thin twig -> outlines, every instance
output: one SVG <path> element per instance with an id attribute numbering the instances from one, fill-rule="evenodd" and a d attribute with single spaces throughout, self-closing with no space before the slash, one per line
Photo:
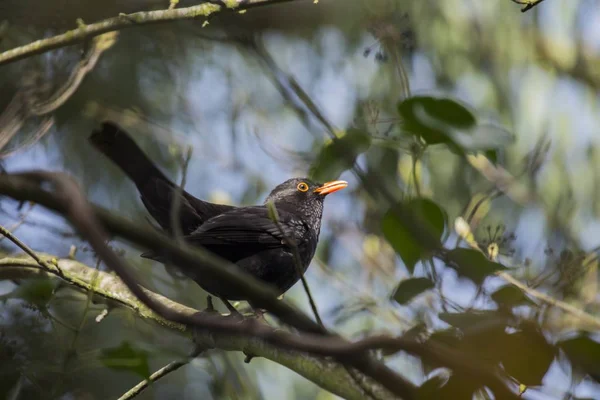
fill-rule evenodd
<path id="1" fill-rule="evenodd" d="M 184 366 L 188 364 L 201 353 L 203 349 L 197 348 L 192 353 L 187 359 L 180 361 L 175 361 L 171 362 L 150 375 L 148 379 L 142 381 L 118 398 L 118 400 L 129 400 L 135 397 L 140 394 L 153 383 L 173 372 Z"/>
<path id="2" fill-rule="evenodd" d="M 170 211 L 171 223 L 171 232 L 176 241 L 182 246 L 184 243 L 182 233 L 180 217 L 181 206 L 184 188 L 186 183 L 188 168 L 192 153 L 192 147 L 188 145 L 182 163 L 182 177 L 181 182 L 171 194 L 174 196 Z"/>
<path id="3" fill-rule="evenodd" d="M 28 114 L 35 116 L 42 116 L 51 113 L 66 102 L 75 92 L 79 87 L 86 75 L 93 70 L 99 60 L 101 55 L 115 44 L 117 36 L 115 32 L 112 32 L 97 36 L 93 39 L 90 47 L 83 55 L 81 59 L 72 70 L 69 77 L 49 98 L 43 101 L 37 101 L 27 110 Z"/>
<path id="4" fill-rule="evenodd" d="M 595 317 L 588 313 L 572 305 L 557 299 L 555 299 L 550 296 L 535 289 L 529 287 L 512 276 L 505 272 L 501 271 L 496 273 L 497 275 L 513 285 L 517 287 L 527 294 L 548 304 L 556 307 L 578 318 L 582 321 L 600 329 L 600 319 Z"/>
<path id="5" fill-rule="evenodd" d="M 0 224 L 0 234 L 7 238 L 20 248 L 27 254 L 31 257 L 42 267 L 52 270 L 56 272 L 60 275 L 60 270 L 57 265 L 52 264 L 45 261 L 38 257 L 38 255 L 28 246 L 20 240 L 7 229 Z"/>
<path id="6" fill-rule="evenodd" d="M 274 203 L 270 202 L 267 205 L 270 215 L 284 239 L 286 243 L 292 250 L 295 269 L 302 283 L 305 292 L 307 296 L 313 313 L 318 324 L 325 329 L 324 325 L 321 319 L 317 308 L 313 298 L 308 284 L 305 279 L 300 257 L 298 252 L 297 245 L 294 240 L 290 239 L 286 234 L 280 222 L 278 213 Z"/>
<path id="7" fill-rule="evenodd" d="M 421 194 L 417 173 L 417 164 L 419 160 L 417 155 L 413 153 L 412 158 L 412 175 L 415 187 L 415 192 L 417 197 L 421 198 Z"/>
<path id="8" fill-rule="evenodd" d="M 33 203 L 29 203 L 29 208 L 23 212 L 21 214 L 19 217 L 17 222 L 16 222 L 11 226 L 7 228 L 3 228 L 12 233 L 22 225 L 25 223 L 26 219 L 29 214 L 34 208 L 35 204 Z M 0 242 L 7 237 L 3 235 L 4 236 L 0 237 Z M 5 210 L 0 210 L 0 211 L 4 211 Z"/>

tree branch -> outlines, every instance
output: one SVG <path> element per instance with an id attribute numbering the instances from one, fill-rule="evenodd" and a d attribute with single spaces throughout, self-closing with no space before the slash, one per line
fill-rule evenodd
<path id="1" fill-rule="evenodd" d="M 57 259 L 51 255 L 36 253 L 38 258 L 45 261 L 55 260 L 62 272 L 62 276 L 57 275 L 55 271 L 44 267 L 28 255 L 13 256 L 0 259 L 0 279 L 58 277 L 74 287 L 87 291 L 93 291 L 95 295 L 113 303 L 129 308 L 140 317 L 157 323 L 166 328 L 180 331 L 194 339 L 196 345 L 202 348 L 211 348 L 229 351 L 241 351 L 265 358 L 288 368 L 334 394 L 347 399 L 364 399 L 363 389 L 350 377 L 342 364 L 333 360 L 292 350 L 283 349 L 257 337 L 243 337 L 236 335 L 228 335 L 216 334 L 207 330 L 198 331 L 194 334 L 190 328 L 184 325 L 170 322 L 153 312 L 133 295 L 118 278 L 111 274 L 93 269 L 86 265 L 72 259 Z M 355 372 L 362 386 L 367 386 L 380 400 L 397 398 L 380 384 L 360 373 Z M 173 301 L 159 294 L 144 289 L 149 296 L 175 310 L 191 316 L 199 311 Z M 92 285 L 94 274 L 98 274 L 96 283 Z"/>
<path id="2" fill-rule="evenodd" d="M 283 2 L 288 2 L 294 0 L 225 0 L 217 2 L 205 2 L 198 5 L 185 8 L 138 12 L 130 14 L 124 14 L 95 23 L 87 25 L 83 24 L 77 28 L 56 36 L 35 41 L 26 45 L 0 53 L 0 65 L 11 63 L 25 58 L 59 48 L 75 44 L 107 32 L 116 31 L 131 27 L 172 21 L 198 19 L 203 18 L 207 19 L 212 16 L 222 12 L 235 10 L 242 11 L 250 8 Z"/>

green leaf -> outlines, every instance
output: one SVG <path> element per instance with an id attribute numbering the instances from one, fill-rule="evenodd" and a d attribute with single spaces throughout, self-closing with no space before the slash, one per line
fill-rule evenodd
<path id="1" fill-rule="evenodd" d="M 409 210 L 416 215 L 419 215 L 423 223 L 429 224 L 429 228 L 436 237 L 441 240 L 443 235 L 447 220 L 447 216 L 440 206 L 430 199 L 422 198 L 409 200 L 408 206 Z"/>
<path id="2" fill-rule="evenodd" d="M 493 149 L 489 149 L 484 152 L 485 156 L 492 162 L 492 164 L 496 165 L 498 160 L 498 150 Z"/>
<path id="3" fill-rule="evenodd" d="M 476 391 L 484 386 L 484 382 L 479 382 L 471 377 L 460 374 L 454 373 L 449 379 L 445 385 L 440 388 L 437 399 L 467 400 L 472 400 Z"/>
<path id="4" fill-rule="evenodd" d="M 536 386 L 541 385 L 542 381 L 555 357 L 555 350 L 547 341 L 544 336 L 536 327 L 528 325 L 521 331 L 507 335 L 502 345 L 503 351 L 502 363 L 506 372 L 512 376 L 520 383 L 530 386 Z"/>
<path id="5" fill-rule="evenodd" d="M 463 339 L 459 346 L 454 347 L 460 352 L 470 355 L 481 363 L 496 367 L 500 365 L 501 360 L 504 355 L 505 347 L 502 345 L 507 337 L 506 328 L 511 321 L 511 317 L 498 312 L 491 311 L 487 315 L 483 316 L 473 325 L 467 326 L 462 328 L 464 334 Z"/>
<path id="6" fill-rule="evenodd" d="M 498 306 L 506 308 L 510 308 L 522 305 L 535 305 L 525 294 L 522 290 L 512 285 L 507 285 L 498 289 L 493 293 L 491 295 L 491 299 L 496 302 Z"/>
<path id="7" fill-rule="evenodd" d="M 400 304 L 404 305 L 410 302 L 414 298 L 420 294 L 430 289 L 434 288 L 434 282 L 427 278 L 420 277 L 418 278 L 412 278 L 401 281 L 398 285 L 393 295 L 393 299 Z"/>
<path id="8" fill-rule="evenodd" d="M 382 222 L 382 229 L 383 235 L 402 259 L 408 270 L 412 275 L 416 263 L 421 259 L 429 255 L 430 249 L 427 248 L 414 237 L 415 230 L 429 229 L 439 241 L 443 235 L 446 223 L 447 217 L 444 211 L 434 202 L 428 199 L 420 198 L 418 199 L 413 199 L 403 203 L 402 207 L 413 214 L 423 225 L 418 227 L 412 226 L 406 223 L 398 217 L 393 207 L 388 210 L 384 216 Z"/>
<path id="9" fill-rule="evenodd" d="M 452 328 L 434 332 L 423 346 L 430 346 L 439 345 L 453 349 L 460 353 L 476 359 L 481 363 L 491 367 L 500 365 L 503 350 L 500 345 L 506 335 L 505 328 L 510 319 L 506 316 L 495 311 L 476 312 L 471 311 L 463 313 L 444 313 L 439 317 L 446 322 L 458 328 Z M 422 359 L 424 367 L 429 369 L 442 367 L 436 359 Z"/>
<path id="10" fill-rule="evenodd" d="M 462 336 L 461 332 L 457 329 L 451 328 L 436 331 L 432 333 L 422 346 L 426 347 L 431 344 L 442 345 L 449 348 L 456 348 L 461 344 Z M 441 367 L 446 367 L 439 360 L 438 358 L 432 355 L 425 355 L 421 357 L 421 364 L 426 375 Z"/>
<path id="11" fill-rule="evenodd" d="M 413 238 L 410 231 L 396 215 L 391 208 L 383 217 L 382 226 L 382 231 L 385 238 L 391 245 L 395 251 L 401 258 L 410 274 L 413 273 L 415 265 L 419 260 L 425 251 L 420 244 Z"/>
<path id="12" fill-rule="evenodd" d="M 398 107 L 398 111 L 402 119 L 404 129 L 411 134 L 421 137 L 428 145 L 443 143 L 462 153 L 462 149 L 456 143 L 451 136 L 451 132 L 455 130 L 466 130 L 471 128 L 476 125 L 476 120 L 473 114 L 464 106 L 452 100 L 445 98 L 438 98 L 427 96 L 414 96 L 399 103 Z"/>
<path id="13" fill-rule="evenodd" d="M 369 135 L 362 130 L 354 129 L 349 129 L 346 134 L 326 144 L 322 149 L 311 167 L 310 172 L 311 178 L 319 182 L 331 180 L 336 178 L 344 171 L 352 167 L 358 155 L 366 151 L 370 147 L 371 141 Z"/>
<path id="14" fill-rule="evenodd" d="M 582 371 L 597 382 L 600 382 L 600 343 L 599 343 L 591 338 L 586 334 L 582 334 L 574 338 L 558 342 L 557 347 L 561 349 L 572 363 L 574 368 Z"/>
<path id="15" fill-rule="evenodd" d="M 446 262 L 448 266 L 456 270 L 459 276 L 467 278 L 474 282 L 477 285 L 481 285 L 487 276 L 491 275 L 498 271 L 507 269 L 503 265 L 489 260 L 479 251 L 472 249 L 460 248 L 456 248 L 447 253 Z"/>
<path id="16" fill-rule="evenodd" d="M 416 391 L 416 399 L 421 400 L 436 400 L 441 399 L 464 400 L 472 400 L 476 390 L 484 386 L 484 382 L 477 382 L 474 378 L 454 373 L 448 377 L 437 375 L 424 382 Z"/>
<path id="17" fill-rule="evenodd" d="M 113 369 L 130 371 L 146 379 L 150 376 L 150 372 L 147 353 L 145 351 L 133 348 L 129 343 L 125 341 L 118 346 L 113 348 L 103 349 L 99 357 L 102 363 L 107 367 Z"/>
<path id="18" fill-rule="evenodd" d="M 416 398 L 419 400 L 430 400 L 439 399 L 439 394 L 440 390 L 447 382 L 449 378 L 441 375 L 437 375 L 427 380 L 417 389 L 417 393 Z"/>

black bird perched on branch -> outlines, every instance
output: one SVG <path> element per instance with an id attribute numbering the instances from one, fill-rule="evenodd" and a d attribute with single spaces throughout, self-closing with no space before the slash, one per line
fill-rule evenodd
<path id="1" fill-rule="evenodd" d="M 299 261 L 301 271 L 305 272 L 315 252 L 319 235 L 325 196 L 348 186 L 345 181 L 335 181 L 319 184 L 305 178 L 292 178 L 275 187 L 267 197 L 263 206 L 236 207 L 205 202 L 182 190 L 178 221 L 184 240 L 188 243 L 201 246 L 225 259 L 235 263 L 245 271 L 273 286 L 282 294 L 295 284 L 300 278 L 295 262 Z M 148 211 L 161 227 L 172 234 L 172 205 L 178 187 L 163 174 L 124 131 L 111 122 L 106 122 L 90 136 L 91 143 L 121 169 L 135 184 Z M 225 284 L 189 271 L 184 272 L 208 292 L 224 300 L 246 300 Z M 271 203 L 275 206 L 279 219 L 274 222 L 266 204 Z M 155 253 L 144 253 L 143 256 L 165 262 L 167 258 Z M 299 260 L 294 259 L 295 249 Z"/>

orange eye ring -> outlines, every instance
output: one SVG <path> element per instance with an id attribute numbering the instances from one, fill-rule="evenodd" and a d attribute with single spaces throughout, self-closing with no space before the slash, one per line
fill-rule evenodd
<path id="1" fill-rule="evenodd" d="M 307 192 L 309 188 L 307 184 L 304 182 L 302 182 L 297 185 L 297 189 L 302 192 Z"/>

